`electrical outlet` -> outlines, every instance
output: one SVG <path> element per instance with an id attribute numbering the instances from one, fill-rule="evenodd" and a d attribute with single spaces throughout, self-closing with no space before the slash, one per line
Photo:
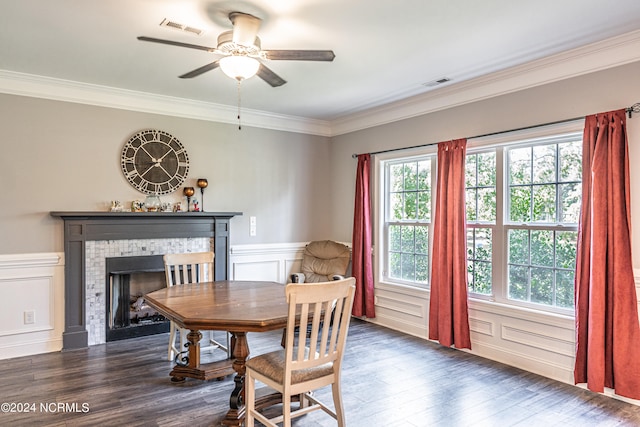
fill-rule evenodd
<path id="1" fill-rule="evenodd" d="M 250 219 L 250 236 L 256 236 L 256 218 L 255 216 L 251 216 Z"/>
<path id="2" fill-rule="evenodd" d="M 35 322 L 35 310 L 28 310 L 24 312 L 24 324 L 34 324 Z"/>

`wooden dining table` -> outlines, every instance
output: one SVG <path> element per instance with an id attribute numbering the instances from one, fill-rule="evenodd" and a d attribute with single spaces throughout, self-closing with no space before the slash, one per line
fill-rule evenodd
<path id="1" fill-rule="evenodd" d="M 204 380 L 223 377 L 235 373 L 234 381 L 235 385 L 230 397 L 230 407 L 221 424 L 232 426 L 240 426 L 244 419 L 244 389 L 245 363 L 250 353 L 246 333 L 251 332 L 263 332 L 285 328 L 287 323 L 287 312 L 288 308 L 283 284 L 263 281 L 231 281 L 226 280 L 168 287 L 145 295 L 145 300 L 150 306 L 182 328 L 190 329 L 186 353 L 176 358 L 176 364 L 170 373 L 172 381 L 179 382 L 189 378 Z M 205 364 L 200 364 L 200 347 L 199 343 L 202 338 L 201 330 L 214 330 L 227 331 L 231 333 L 232 358 Z M 278 403 L 282 397 L 278 395 L 266 395 L 255 401 L 258 409 Z"/>

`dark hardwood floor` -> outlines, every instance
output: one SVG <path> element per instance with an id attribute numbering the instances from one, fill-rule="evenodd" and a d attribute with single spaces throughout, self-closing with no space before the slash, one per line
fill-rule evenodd
<path id="1" fill-rule="evenodd" d="M 343 368 L 343 395 L 348 427 L 441 426 L 640 426 L 640 407 L 438 345 L 354 319 L 351 326 Z M 71 352 L 53 353 L 0 361 L 0 402 L 36 406 L 33 412 L 9 413 L 0 412 L 0 426 L 218 426 L 225 413 L 233 384 L 232 377 L 206 382 L 191 379 L 179 384 L 171 383 L 168 375 L 172 364 L 165 360 L 168 336 L 163 335 L 109 343 Z M 248 335 L 251 351 L 255 354 L 278 348 L 281 336 L 279 332 Z M 320 410 L 295 420 L 295 426 L 335 426 L 335 421 Z M 330 388 L 318 392 L 317 396 L 330 403 Z M 57 403 L 65 404 L 67 408 L 58 408 Z"/>

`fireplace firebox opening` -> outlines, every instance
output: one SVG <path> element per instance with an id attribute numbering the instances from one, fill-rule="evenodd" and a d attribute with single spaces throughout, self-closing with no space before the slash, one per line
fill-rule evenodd
<path id="1" fill-rule="evenodd" d="M 134 256 L 106 258 L 106 342 L 169 332 L 169 321 L 155 310 L 145 303 L 144 294 L 166 287 L 163 258 L 163 255 Z"/>

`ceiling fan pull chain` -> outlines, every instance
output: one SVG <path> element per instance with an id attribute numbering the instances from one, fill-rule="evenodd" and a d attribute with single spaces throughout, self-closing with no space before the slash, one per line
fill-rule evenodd
<path id="1" fill-rule="evenodd" d="M 237 116 L 238 120 L 238 129 L 241 130 L 241 117 L 240 113 L 241 107 L 241 79 L 237 79 L 238 102 L 238 112 Z"/>

